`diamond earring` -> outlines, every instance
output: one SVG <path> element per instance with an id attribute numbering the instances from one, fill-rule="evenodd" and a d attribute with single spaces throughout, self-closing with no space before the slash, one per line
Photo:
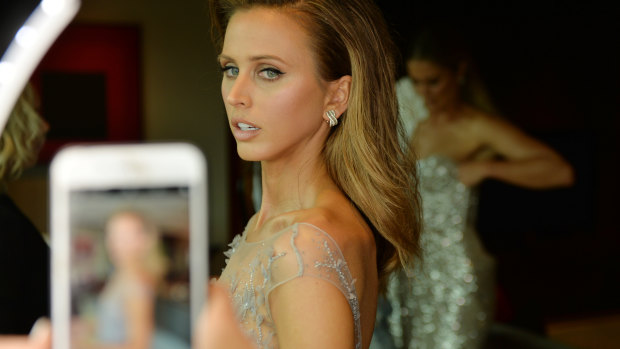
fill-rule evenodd
<path id="1" fill-rule="evenodd" d="M 326 113 L 327 116 L 329 120 L 326 120 L 327 123 L 328 121 L 329 126 L 332 127 L 336 126 L 338 124 L 338 120 L 336 117 L 336 112 L 333 110 L 328 110 Z"/>

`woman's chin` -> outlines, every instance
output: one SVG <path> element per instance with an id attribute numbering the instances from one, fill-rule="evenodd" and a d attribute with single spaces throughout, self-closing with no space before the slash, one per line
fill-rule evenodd
<path id="1" fill-rule="evenodd" d="M 262 161 L 270 159 L 278 151 L 275 149 L 273 144 L 267 144 L 264 142 L 258 142 L 257 140 L 247 141 L 242 141 L 236 140 L 236 147 L 238 156 L 243 160 L 248 161 Z"/>
<path id="2" fill-rule="evenodd" d="M 249 149 L 244 149 L 238 145 L 237 147 L 237 151 L 238 155 L 242 160 L 247 161 L 260 161 L 262 160 L 260 156 L 254 151 L 248 150 Z"/>

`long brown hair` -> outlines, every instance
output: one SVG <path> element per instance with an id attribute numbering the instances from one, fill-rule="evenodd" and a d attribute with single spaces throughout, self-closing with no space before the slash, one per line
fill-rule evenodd
<path id="1" fill-rule="evenodd" d="M 237 10 L 259 6 L 276 7 L 295 17 L 308 34 L 312 43 L 319 74 L 325 81 L 332 81 L 347 75 L 353 77 L 347 111 L 340 117 L 338 126 L 333 128 L 325 144 L 323 155 L 329 173 L 334 181 L 363 214 L 374 232 L 377 245 L 377 263 L 381 287 L 385 284 L 387 275 L 400 265 L 410 264 L 419 253 L 420 214 L 421 210 L 413 152 L 402 148 L 403 131 L 398 114 L 398 106 L 395 91 L 396 62 L 394 53 L 395 49 L 380 11 L 370 0 L 211 0 L 210 5 L 213 28 L 212 33 L 217 49 L 221 49 L 228 21 Z"/>

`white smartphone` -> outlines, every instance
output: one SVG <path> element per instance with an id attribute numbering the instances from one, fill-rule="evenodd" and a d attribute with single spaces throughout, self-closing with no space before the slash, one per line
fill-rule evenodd
<path id="1" fill-rule="evenodd" d="M 53 159 L 50 170 L 51 195 L 52 299 L 53 349 L 103 348 L 130 342 L 139 343 L 141 347 L 174 349 L 190 348 L 194 324 L 205 301 L 208 264 L 206 160 L 196 147 L 183 143 L 152 144 L 71 146 L 60 151 Z"/>

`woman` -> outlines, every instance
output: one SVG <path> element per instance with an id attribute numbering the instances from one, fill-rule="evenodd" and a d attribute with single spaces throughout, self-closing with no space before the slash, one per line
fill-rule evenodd
<path id="1" fill-rule="evenodd" d="M 157 287 L 163 276 L 166 269 L 166 260 L 159 248 L 159 234 L 155 226 L 140 213 L 128 210 L 115 213 L 107 220 L 106 227 L 105 244 L 109 259 L 114 268 L 98 298 L 94 331 L 87 328 L 76 331 L 75 346 L 82 348 L 160 348 L 155 328 L 155 299 Z"/>
<path id="2" fill-rule="evenodd" d="M 157 287 L 163 276 L 166 269 L 166 261 L 159 247 L 159 234 L 155 226 L 139 213 L 131 211 L 120 211 L 109 218 L 106 227 L 106 250 L 115 269 L 109 278 L 99 297 L 99 305 L 97 317 L 97 337 L 102 347 L 144 348 L 151 347 L 154 333 L 155 298 Z"/>
<path id="3" fill-rule="evenodd" d="M 406 60 L 407 76 L 397 82 L 397 89 L 401 114 L 411 141 L 419 157 L 420 192 L 423 200 L 424 232 L 421 241 L 424 265 L 416 269 L 412 280 L 399 273 L 389 281 L 387 296 L 389 306 L 382 307 L 377 320 L 385 326 L 377 328 L 377 347 L 420 348 L 478 348 L 483 343 L 488 326 L 493 319 L 494 287 L 493 260 L 483 247 L 475 230 L 476 196 L 474 186 L 489 178 L 528 188 L 539 189 L 567 186 L 573 184 L 573 172 L 571 166 L 548 146 L 528 136 L 491 112 L 492 107 L 481 86 L 475 78 L 473 68 L 462 43 L 454 33 L 445 30 L 424 30 L 414 42 Z M 391 336 L 383 336 L 386 330 Z"/>
<path id="4" fill-rule="evenodd" d="M 249 161 L 261 161 L 262 189 L 261 208 L 249 221 L 243 234 L 235 238 L 227 255 L 229 260 L 218 282 L 229 290 L 244 332 L 255 346 L 269 348 L 368 348 L 373 331 L 378 292 L 388 273 L 402 263 L 409 263 L 418 250 L 418 202 L 412 157 L 399 146 L 397 105 L 394 86 L 394 63 L 389 35 L 379 11 L 369 0 L 226 1 L 213 1 L 211 7 L 219 53 L 218 60 L 223 72 L 222 93 L 230 125 L 240 157 Z"/>
<path id="5" fill-rule="evenodd" d="M 49 314 L 49 249 L 41 233 L 14 203 L 6 193 L 7 183 L 20 177 L 22 172 L 36 163 L 39 151 L 44 141 L 48 126 L 37 111 L 37 97 L 32 86 L 28 84 L 19 98 L 9 117 L 0 139 L 0 227 L 0 292 L 0 334 L 27 334 L 38 318 Z"/>

